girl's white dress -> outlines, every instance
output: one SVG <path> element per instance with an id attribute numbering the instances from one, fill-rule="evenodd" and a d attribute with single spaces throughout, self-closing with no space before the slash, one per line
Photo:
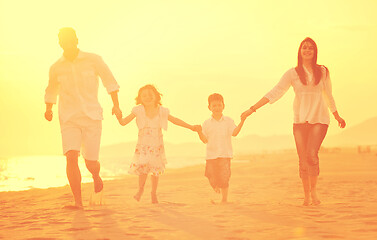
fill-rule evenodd
<path id="1" fill-rule="evenodd" d="M 139 105 L 133 108 L 132 113 L 134 113 L 136 117 L 136 121 L 139 131 L 138 136 L 138 140 L 135 151 L 134 156 L 131 162 L 129 173 L 139 175 L 151 173 L 152 175 L 157 176 L 161 175 L 165 169 L 166 159 L 164 146 L 163 139 L 162 129 L 167 130 L 167 126 L 169 113 L 168 109 L 161 106 L 159 108 L 159 114 L 152 119 L 146 116 L 145 109 L 143 105 Z"/>

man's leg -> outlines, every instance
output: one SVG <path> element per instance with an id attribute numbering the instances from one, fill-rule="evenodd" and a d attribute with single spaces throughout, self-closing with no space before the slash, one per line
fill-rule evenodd
<path id="1" fill-rule="evenodd" d="M 88 170 L 92 175 L 94 183 L 94 184 L 95 193 L 101 192 L 103 188 L 103 183 L 101 178 L 99 175 L 100 169 L 100 165 L 99 161 L 97 161 L 85 160 L 85 163 Z"/>
<path id="2" fill-rule="evenodd" d="M 85 160 L 86 167 L 91 174 L 94 182 L 94 189 L 95 193 L 101 192 L 103 188 L 103 183 L 101 178 L 99 174 L 100 172 L 99 153 L 101 136 L 102 128 L 102 120 L 94 120 L 87 118 L 82 124 L 82 136 L 83 141 L 82 148 L 82 154 Z"/>
<path id="3" fill-rule="evenodd" d="M 81 175 L 80 170 L 78 166 L 78 151 L 72 150 L 71 150 L 66 153 L 67 163 L 66 169 L 67 175 L 71 189 L 72 192 L 74 197 L 75 202 L 75 206 L 82 208 L 83 204 L 82 202 L 81 189 Z"/>

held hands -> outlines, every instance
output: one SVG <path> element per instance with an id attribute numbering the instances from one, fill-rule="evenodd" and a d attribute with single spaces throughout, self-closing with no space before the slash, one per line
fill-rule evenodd
<path id="1" fill-rule="evenodd" d="M 201 133 L 202 129 L 201 125 L 193 125 L 193 128 L 191 130 L 199 133 L 200 131 Z"/>
<path id="2" fill-rule="evenodd" d="M 118 120 L 122 118 L 122 112 L 119 107 L 120 106 L 114 106 L 112 109 L 112 115 L 115 115 Z"/>
<path id="3" fill-rule="evenodd" d="M 246 120 L 246 118 L 252 114 L 252 113 L 256 111 L 252 109 L 249 109 L 247 110 L 241 114 L 241 120 Z"/>
<path id="4" fill-rule="evenodd" d="M 45 114 L 44 115 L 45 119 L 49 121 L 51 121 L 53 117 L 53 113 L 52 110 L 46 110 Z"/>

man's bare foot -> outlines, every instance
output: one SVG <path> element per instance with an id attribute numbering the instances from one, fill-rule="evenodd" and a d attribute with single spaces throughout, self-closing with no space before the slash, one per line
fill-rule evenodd
<path id="1" fill-rule="evenodd" d="M 139 191 L 134 195 L 134 199 L 139 202 L 143 193 L 144 189 L 139 189 Z"/>
<path id="2" fill-rule="evenodd" d="M 100 176 L 99 175 L 95 177 L 93 176 L 94 185 L 94 189 L 95 193 L 98 193 L 102 191 L 103 189 L 103 182 Z"/>
<path id="3" fill-rule="evenodd" d="M 152 204 L 158 204 L 157 194 L 155 193 L 151 193 L 151 198 Z"/>

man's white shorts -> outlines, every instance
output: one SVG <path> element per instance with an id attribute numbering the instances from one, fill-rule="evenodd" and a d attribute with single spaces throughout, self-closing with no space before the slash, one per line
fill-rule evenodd
<path id="1" fill-rule="evenodd" d="M 102 120 L 94 120 L 86 116 L 83 116 L 72 119 L 60 124 L 61 128 L 62 139 L 63 149 L 64 156 L 68 151 L 73 150 L 80 152 L 82 149 L 82 156 L 87 160 L 97 161 L 99 158 L 99 153 L 101 136 L 102 128 Z"/>

